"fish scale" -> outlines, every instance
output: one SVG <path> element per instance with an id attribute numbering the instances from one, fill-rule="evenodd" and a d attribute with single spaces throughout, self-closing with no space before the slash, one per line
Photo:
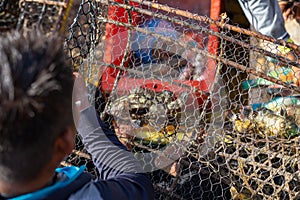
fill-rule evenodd
<path id="1" fill-rule="evenodd" d="M 252 131 L 258 134 L 263 138 L 268 137 L 272 137 L 287 138 L 299 135 L 299 128 L 293 120 L 284 117 L 276 114 L 272 111 L 268 109 L 264 108 L 259 109 L 256 111 L 254 111 L 250 108 L 245 108 L 242 110 L 242 114 L 237 115 L 233 113 L 228 113 L 227 115 L 230 120 L 233 124 L 235 130 L 241 133 L 246 133 L 244 132 Z"/>

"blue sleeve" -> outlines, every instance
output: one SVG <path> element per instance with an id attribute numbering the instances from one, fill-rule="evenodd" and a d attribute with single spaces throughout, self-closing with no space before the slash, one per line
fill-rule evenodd
<path id="1" fill-rule="evenodd" d="M 149 178 L 142 168 L 139 162 L 134 157 L 132 153 L 127 150 L 117 138 L 113 130 L 112 130 L 98 118 L 95 110 L 92 106 L 81 112 L 78 128 L 78 132 L 82 137 L 83 142 L 89 152 L 92 156 L 95 166 L 98 168 L 101 180 L 96 183 L 97 187 L 104 199 L 154 199 L 153 195 L 154 193 L 152 184 Z"/>

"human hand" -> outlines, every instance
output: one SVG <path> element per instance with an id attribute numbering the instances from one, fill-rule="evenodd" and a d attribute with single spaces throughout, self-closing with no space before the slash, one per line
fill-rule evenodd
<path id="1" fill-rule="evenodd" d="M 279 6 L 282 12 L 283 17 L 285 21 L 293 19 L 295 17 L 294 6 L 293 2 L 283 1 L 278 2 L 279 4 Z"/>
<path id="2" fill-rule="evenodd" d="M 88 94 L 84 78 L 81 74 L 78 73 L 74 73 L 75 78 L 76 76 L 74 83 L 72 99 L 72 106 L 74 122 L 76 127 L 77 127 L 80 115 L 81 114 L 79 113 L 91 105 L 90 104 L 88 100 Z"/>

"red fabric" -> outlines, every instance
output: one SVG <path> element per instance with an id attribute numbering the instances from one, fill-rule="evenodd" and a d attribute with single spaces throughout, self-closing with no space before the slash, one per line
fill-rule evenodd
<path id="1" fill-rule="evenodd" d="M 216 71 L 216 66 L 217 62 L 213 59 L 208 58 L 206 74 L 207 80 L 209 87 L 210 87 L 214 80 Z M 210 18 L 215 19 L 213 20 L 218 20 L 218 18 L 220 14 L 221 4 L 221 0 L 211 0 Z M 208 44 L 208 51 L 210 54 L 217 55 L 218 51 L 219 43 L 218 37 L 210 35 L 209 37 Z M 217 26 L 213 25 L 210 25 L 210 29 L 213 31 L 219 32 Z"/>
<path id="2" fill-rule="evenodd" d="M 120 65 L 126 48 L 127 41 L 128 35 L 127 28 L 122 26 L 118 26 L 114 24 L 107 23 L 106 26 L 105 40 L 104 57 L 104 61 L 107 63 L 111 63 L 118 66 Z M 108 19 L 111 20 L 120 22 L 129 23 L 128 20 L 128 13 L 126 9 L 115 6 L 110 5 L 108 8 Z M 132 20 L 132 25 L 136 26 L 140 20 L 140 18 L 137 12 L 129 11 L 131 12 Z M 117 70 L 112 68 L 108 68 L 107 70 L 109 75 L 113 76 L 115 77 L 117 73 Z M 138 4 L 133 2 L 128 2 L 132 6 L 139 6 Z M 124 2 L 123 0 L 115 0 L 115 2 L 121 3 L 125 3 Z M 128 63 L 126 61 L 125 66 L 126 67 Z"/>

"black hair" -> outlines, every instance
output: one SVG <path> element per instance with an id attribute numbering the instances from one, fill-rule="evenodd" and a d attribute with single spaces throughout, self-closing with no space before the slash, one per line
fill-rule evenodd
<path id="1" fill-rule="evenodd" d="M 73 79 L 71 66 L 67 62 L 64 55 L 63 45 L 63 41 L 58 35 L 46 36 L 36 31 L 29 32 L 13 32 L 1 37 L 0 38 L 0 146 L 0 179 L 9 182 L 25 182 L 36 177 L 49 162 L 53 152 L 53 145 L 56 138 L 65 131 L 67 127 L 73 125 L 72 110 L 72 99 Z"/>

